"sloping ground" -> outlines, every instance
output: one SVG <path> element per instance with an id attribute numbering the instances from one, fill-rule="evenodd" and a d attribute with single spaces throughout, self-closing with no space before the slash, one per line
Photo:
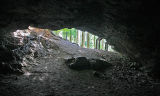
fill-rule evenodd
<path id="1" fill-rule="evenodd" d="M 159 86 L 158 81 L 154 81 L 148 77 L 146 72 L 144 72 L 138 68 L 138 64 L 124 57 L 117 53 L 112 53 L 99 50 L 90 49 L 82 48 L 75 44 L 73 44 L 58 37 L 54 37 L 49 39 L 50 38 L 43 37 L 36 39 L 32 39 L 28 40 L 18 52 L 19 53 L 25 53 L 23 56 L 23 62 L 22 62 L 24 74 L 22 75 L 11 74 L 5 75 L 0 75 L 0 96 L 159 96 L 159 90 L 157 86 Z M 84 56 L 88 58 L 104 59 L 114 65 L 112 68 L 108 69 L 103 73 L 100 73 L 98 77 L 94 75 L 95 71 L 93 70 L 88 70 L 78 71 L 69 69 L 64 62 L 65 62 L 65 59 L 73 57 L 78 57 L 80 56 Z"/>

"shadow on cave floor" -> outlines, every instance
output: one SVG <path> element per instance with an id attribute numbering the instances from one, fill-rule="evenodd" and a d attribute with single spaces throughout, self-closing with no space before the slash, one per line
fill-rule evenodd
<path id="1" fill-rule="evenodd" d="M 61 39 L 62 38 L 56 39 L 50 39 L 50 48 L 46 51 L 45 47 L 44 38 L 39 41 L 43 48 L 39 51 L 45 53 L 45 55 L 35 57 L 30 54 L 25 56 L 24 65 L 24 69 L 25 73 L 22 75 L 17 75 L 13 74 L 7 75 L 0 75 L 0 96 L 158 96 L 156 92 L 158 92 L 153 83 L 152 79 L 148 77 L 146 73 L 133 67 L 135 62 L 131 62 L 126 58 L 117 53 L 107 52 L 100 50 L 82 48 L 75 44 L 73 44 L 68 41 Z M 64 60 L 73 57 L 78 57 L 82 56 L 89 58 L 103 59 L 113 64 L 113 68 L 107 69 L 103 74 L 101 78 L 93 76 L 94 70 L 86 70 L 80 71 L 72 70 L 65 65 Z"/>

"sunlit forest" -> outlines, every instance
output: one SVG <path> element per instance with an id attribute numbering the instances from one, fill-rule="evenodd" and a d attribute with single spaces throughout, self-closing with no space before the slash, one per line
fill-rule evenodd
<path id="1" fill-rule="evenodd" d="M 86 31 L 84 31 L 78 30 L 74 28 L 69 29 L 67 28 L 63 28 L 65 29 L 55 30 L 57 31 L 52 31 L 55 35 L 59 36 L 66 40 L 68 40 L 73 43 L 76 43 L 80 46 L 84 48 L 98 49 L 103 50 L 110 51 L 114 51 L 111 45 L 109 45 L 105 39 L 100 38 L 97 36 L 90 33 Z"/>

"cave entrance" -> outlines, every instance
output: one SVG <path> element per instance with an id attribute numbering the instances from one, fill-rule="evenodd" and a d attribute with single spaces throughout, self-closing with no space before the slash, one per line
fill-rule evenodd
<path id="1" fill-rule="evenodd" d="M 75 43 L 84 48 L 88 48 L 95 49 L 104 50 L 114 52 L 113 47 L 114 46 L 109 45 L 107 41 L 106 40 L 106 39 L 101 38 L 86 31 L 82 31 L 75 28 L 70 28 L 72 29 L 67 28 L 63 28 L 63 29 L 52 31 L 55 35 L 59 36 L 66 40 L 71 41 L 69 42 Z"/>
<path id="2" fill-rule="evenodd" d="M 27 73 L 24 75 L 31 75 L 28 72 L 30 71 L 29 67 L 32 68 L 32 65 L 36 63 L 37 61 L 36 65 L 39 65 L 39 63 L 43 62 L 42 65 L 45 66 L 40 68 L 46 68 L 50 67 L 45 64 L 56 62 L 56 64 L 64 64 L 64 62 L 70 66 L 72 63 L 66 63 L 67 60 L 73 59 L 77 60 L 79 58 L 83 60 L 81 61 L 88 62 L 94 63 L 96 59 L 97 61 L 95 62 L 99 62 L 100 59 L 101 60 L 105 62 L 108 60 L 110 60 L 109 56 L 111 57 L 115 55 L 118 56 L 120 55 L 111 48 L 111 47 L 107 42 L 106 40 L 90 33 L 86 31 L 82 31 L 74 28 L 68 29 L 70 28 L 66 28 L 54 31 L 55 30 L 36 28 L 38 27 L 33 27 L 29 26 L 28 29 L 21 30 L 17 30 L 14 32 L 12 32 L 12 34 L 8 40 L 4 40 L 5 42 L 2 44 L 9 44 L 10 46 L 14 46 L 11 50 L 11 48 L 4 45 L 9 50 L 10 54 L 13 54 L 13 58 L 12 62 L 19 62 L 14 64 L 13 64 L 7 61 L 7 60 L 3 62 L 2 69 L 17 72 L 22 72 Z M 84 65 L 80 63 L 80 66 L 86 67 L 86 65 Z M 87 69 L 88 67 L 89 69 L 91 65 L 87 65 Z M 9 42 L 10 43 L 5 43 L 6 41 Z M 9 53 L 5 53 L 3 54 L 7 54 Z M 51 58 L 51 61 L 47 61 L 50 60 Z M 94 50 L 97 49 L 99 50 Z M 91 63 L 86 63 L 89 64 Z"/>

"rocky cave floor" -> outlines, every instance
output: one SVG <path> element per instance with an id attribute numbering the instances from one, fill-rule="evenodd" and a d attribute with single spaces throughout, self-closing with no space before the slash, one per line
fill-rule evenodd
<path id="1" fill-rule="evenodd" d="M 25 44 L 21 49 L 21 51 L 31 50 L 30 54 L 25 54 L 22 62 L 24 74 L 21 75 L 17 74 L 0 74 L 0 96 L 160 96 L 159 89 L 160 89 L 160 85 L 159 81 L 154 80 L 147 75 L 147 72 L 143 71 L 139 68 L 139 64 L 122 55 L 118 53 L 108 52 L 101 50 L 82 48 L 75 44 L 69 42 L 58 37 L 53 37 L 55 38 L 48 39 L 44 37 L 40 39 L 34 40 L 30 40 L 30 43 Z M 113 65 L 111 68 L 106 69 L 104 73 L 101 73 L 98 77 L 93 74 L 97 71 L 91 70 L 85 70 L 79 71 L 71 69 L 64 63 L 66 59 L 73 57 L 81 57 L 79 56 L 90 58 L 101 59 L 105 60 Z"/>

